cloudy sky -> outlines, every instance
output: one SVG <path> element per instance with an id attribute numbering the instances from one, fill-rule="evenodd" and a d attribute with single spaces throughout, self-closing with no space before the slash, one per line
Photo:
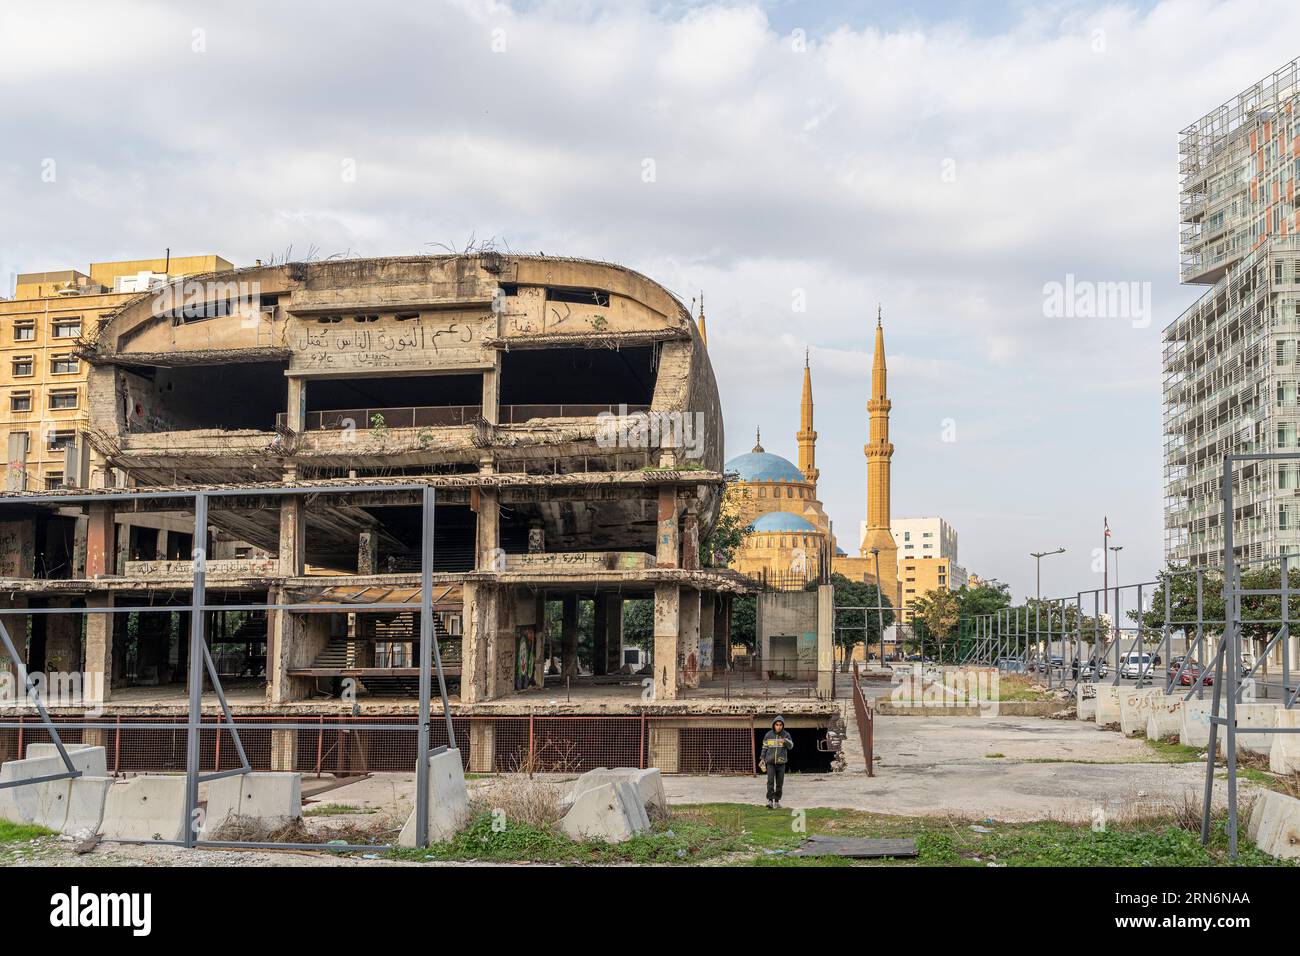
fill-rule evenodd
<path id="1" fill-rule="evenodd" d="M 365 4 L 40 2 L 7 1 L 0 9 L 0 276 L 112 259 L 216 252 L 239 264 L 282 254 L 414 255 L 492 238 L 500 248 L 616 260 L 650 275 L 688 302 L 704 290 L 713 360 L 726 408 L 728 456 L 747 451 L 760 424 L 766 449 L 794 458 L 804 348 L 813 364 L 822 497 L 849 552 L 864 512 L 868 348 L 877 302 L 883 303 L 890 359 L 895 515 L 941 514 L 959 529 L 961 563 L 1032 593 L 1032 550 L 1069 549 L 1042 564 L 1045 596 L 1099 586 L 1093 555 L 1108 515 L 1126 581 L 1151 577 L 1162 557 L 1159 331 L 1199 294 L 1177 283 L 1177 132 L 1296 55 L 1300 8 L 1293 0 L 1180 0 L 1135 4 L 946 2 L 586 3 L 368 0 Z M 1123 282 L 1134 294 L 1126 309 L 1052 310 L 1045 287 Z"/>

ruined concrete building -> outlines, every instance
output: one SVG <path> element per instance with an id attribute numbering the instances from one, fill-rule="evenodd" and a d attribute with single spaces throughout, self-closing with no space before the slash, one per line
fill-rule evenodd
<path id="1" fill-rule="evenodd" d="M 79 351 L 88 364 L 89 439 L 108 487 L 21 492 L 5 497 L 3 619 L 35 670 L 83 670 L 100 678 L 107 713 L 168 714 L 183 706 L 191 551 L 205 555 L 208 601 L 240 609 L 208 613 L 208 640 L 233 702 L 247 714 L 410 713 L 416 681 L 417 612 L 312 612 L 312 603 L 418 603 L 422 533 L 419 484 L 436 490 L 432 556 L 436 626 L 456 716 L 465 718 L 470 760 L 477 769 L 501 768 L 502 733 L 486 716 L 657 714 L 648 763 L 677 770 L 677 729 L 668 716 L 714 714 L 729 728 L 756 708 L 709 691 L 730 658 L 730 604 L 751 585 L 734 571 L 701 567 L 699 543 L 716 521 L 723 487 L 723 421 L 713 370 L 692 317 L 669 291 L 629 269 L 592 261 L 489 253 L 295 263 L 220 271 L 142 293 L 121 305 Z M 625 665 L 621 618 L 627 600 L 653 601 L 652 671 L 633 676 Z M 127 500 L 124 491 L 237 488 L 241 494 L 213 500 L 203 541 L 194 541 L 194 505 L 184 497 Z M 116 606 L 178 607 L 174 614 L 23 615 L 23 608 Z M 299 734 L 271 734 L 270 763 L 280 769 L 309 766 Z M 823 727 L 836 709 L 812 697 L 786 710 L 795 729 Z M 29 556 L 56 545 L 68 560 L 34 566 Z M 579 646 L 579 613 L 591 614 L 590 646 Z M 249 611 L 260 603 L 290 603 L 303 610 Z M 557 639 L 547 640 L 547 618 L 557 621 Z M 283 494 L 286 484 L 322 491 Z"/>

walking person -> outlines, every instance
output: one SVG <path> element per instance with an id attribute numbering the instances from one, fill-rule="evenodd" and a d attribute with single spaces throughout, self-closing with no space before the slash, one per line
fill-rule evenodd
<path id="1" fill-rule="evenodd" d="M 763 738 L 760 754 L 759 767 L 767 774 L 767 805 L 769 809 L 780 808 L 785 773 L 789 760 L 789 754 L 793 747 L 792 737 L 785 729 L 784 718 L 777 714 L 772 723 L 772 728 Z"/>

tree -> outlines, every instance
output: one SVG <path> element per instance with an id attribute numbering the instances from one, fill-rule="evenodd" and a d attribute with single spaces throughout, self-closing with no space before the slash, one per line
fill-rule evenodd
<path id="1" fill-rule="evenodd" d="M 623 615 L 622 619 L 623 641 L 625 645 L 635 646 L 649 651 L 653 651 L 653 599 L 630 599 L 623 602 Z"/>
<path id="2" fill-rule="evenodd" d="M 718 520 L 710 534 L 699 542 L 699 561 L 701 567 L 725 567 L 729 565 L 745 539 L 753 530 L 752 523 L 742 522 L 738 514 L 724 501 Z"/>
<path id="3" fill-rule="evenodd" d="M 741 596 L 733 599 L 730 635 L 732 643 L 737 643 L 746 646 L 752 653 L 756 644 L 756 598 L 752 596 Z"/>
<path id="4" fill-rule="evenodd" d="M 961 605 L 956 593 L 945 588 L 938 588 L 929 591 L 912 604 L 912 621 L 916 635 L 926 643 L 933 645 L 940 661 L 944 658 L 944 644 L 955 638 L 960 619 Z"/>

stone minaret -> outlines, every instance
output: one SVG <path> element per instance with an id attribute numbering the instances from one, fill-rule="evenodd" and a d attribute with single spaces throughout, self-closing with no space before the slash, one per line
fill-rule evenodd
<path id="1" fill-rule="evenodd" d="M 797 435 L 799 467 L 807 481 L 815 485 L 819 476 L 819 471 L 815 465 L 815 445 L 817 434 L 813 427 L 814 413 L 810 368 L 806 349 L 801 404 L 801 427 Z"/>
<path id="2" fill-rule="evenodd" d="M 867 512 L 866 529 L 861 548 L 861 556 L 871 558 L 871 549 L 879 548 L 879 563 L 882 590 L 898 606 L 897 546 L 890 531 L 890 474 L 893 446 L 889 439 L 889 413 L 892 405 L 887 396 L 887 372 L 881 316 L 879 308 L 871 379 L 872 391 L 867 407 L 869 412 L 869 441 L 864 450 L 867 460 Z M 874 563 L 867 566 L 874 572 Z"/>

